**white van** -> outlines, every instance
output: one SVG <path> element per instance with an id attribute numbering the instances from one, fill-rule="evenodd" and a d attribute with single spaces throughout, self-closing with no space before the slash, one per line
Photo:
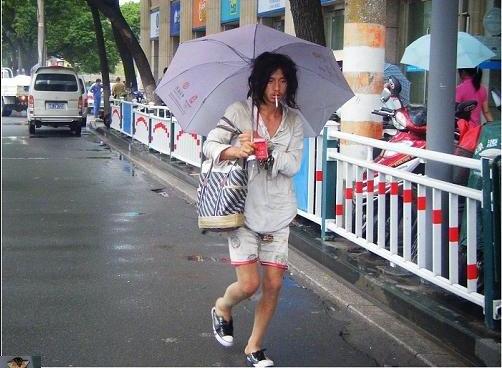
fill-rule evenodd
<path id="1" fill-rule="evenodd" d="M 83 117 L 83 92 L 79 82 L 77 73 L 71 68 L 57 66 L 37 67 L 32 76 L 29 92 L 28 107 L 28 115 L 29 130 L 30 134 L 35 134 L 35 127 L 48 126 L 56 127 L 67 126 L 78 136 L 81 136 L 81 124 Z"/>

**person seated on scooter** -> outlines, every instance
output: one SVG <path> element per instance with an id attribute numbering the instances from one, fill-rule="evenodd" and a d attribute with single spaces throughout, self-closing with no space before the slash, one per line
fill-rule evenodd
<path id="1" fill-rule="evenodd" d="M 461 82 L 456 88 L 456 102 L 459 103 L 469 100 L 473 100 L 477 101 L 477 105 L 471 113 L 471 121 L 477 125 L 481 124 L 481 112 L 482 112 L 487 122 L 493 122 L 493 117 L 488 106 L 488 94 L 485 86 L 481 85 L 482 71 L 478 68 L 462 68 L 458 70 Z"/>

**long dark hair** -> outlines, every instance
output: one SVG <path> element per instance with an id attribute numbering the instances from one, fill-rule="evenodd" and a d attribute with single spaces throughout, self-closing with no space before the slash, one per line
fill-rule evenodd
<path id="1" fill-rule="evenodd" d="M 461 78 L 464 74 L 472 78 L 472 83 L 476 91 L 480 90 L 482 75 L 482 70 L 479 68 L 459 68 L 459 74 Z"/>
<path id="2" fill-rule="evenodd" d="M 264 52 L 254 60 L 251 74 L 248 80 L 249 89 L 247 97 L 252 97 L 253 102 L 258 108 L 264 101 L 264 93 L 271 75 L 280 68 L 283 73 L 287 82 L 285 101 L 288 106 L 294 108 L 298 108 L 295 99 L 296 93 L 298 86 L 298 82 L 296 74 L 297 70 L 295 63 L 287 56 L 282 54 L 276 53 Z"/>

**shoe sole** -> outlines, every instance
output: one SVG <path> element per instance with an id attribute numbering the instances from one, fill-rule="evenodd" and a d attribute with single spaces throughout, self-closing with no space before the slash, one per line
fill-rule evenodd
<path id="1" fill-rule="evenodd" d="M 247 359 L 246 360 L 246 366 L 251 367 L 274 367 L 274 366 L 273 362 L 269 363 L 262 363 L 264 364 L 257 363 L 255 364 L 251 362 Z"/>
<path id="2" fill-rule="evenodd" d="M 216 339 L 220 344 L 226 347 L 230 347 L 233 346 L 233 342 L 229 342 L 222 339 L 217 332 L 215 328 L 214 320 L 215 314 L 216 316 L 215 308 L 214 306 L 211 310 L 211 317 L 213 332 Z"/>

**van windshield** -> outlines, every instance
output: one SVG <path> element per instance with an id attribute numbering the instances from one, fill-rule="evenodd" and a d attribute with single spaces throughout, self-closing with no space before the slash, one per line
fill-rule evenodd
<path id="1" fill-rule="evenodd" d="M 52 91 L 73 92 L 78 91 L 78 87 L 77 80 L 74 75 L 68 74 L 62 74 L 56 73 L 52 74 L 46 73 L 41 73 L 37 75 L 35 82 L 34 89 L 38 91 Z"/>

